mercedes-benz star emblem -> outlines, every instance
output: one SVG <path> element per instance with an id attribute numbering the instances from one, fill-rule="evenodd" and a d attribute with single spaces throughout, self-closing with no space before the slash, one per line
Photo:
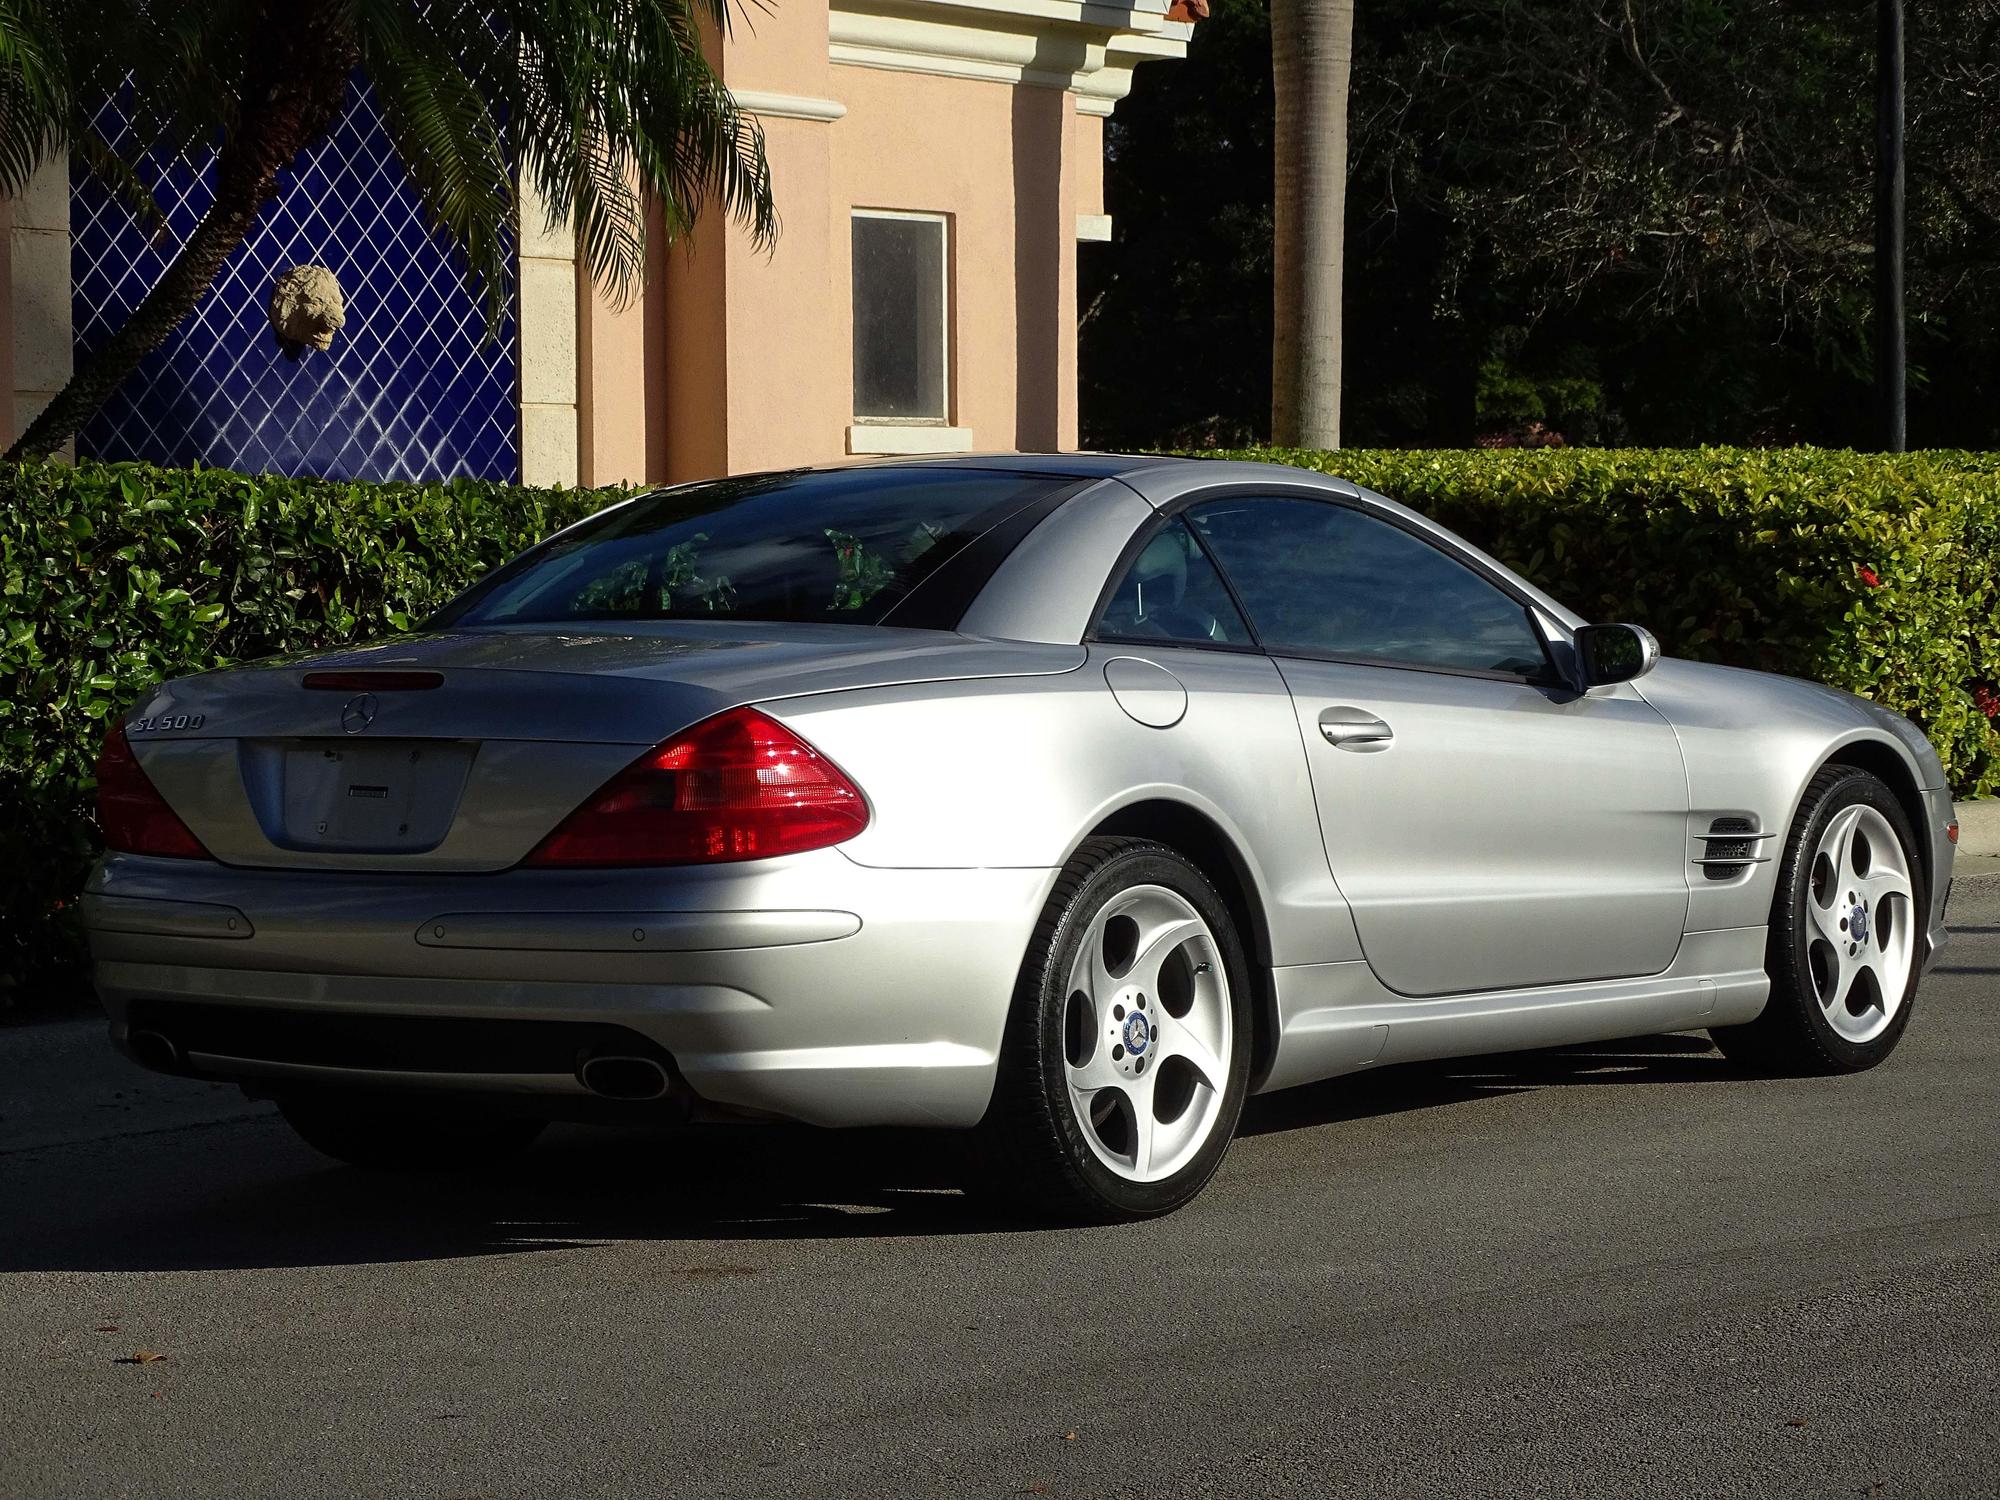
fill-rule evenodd
<path id="1" fill-rule="evenodd" d="M 343 731 L 349 734 L 358 734 L 370 727 L 374 721 L 378 710 L 378 701 L 373 694 L 364 693 L 349 700 L 343 707 L 340 720 Z"/>

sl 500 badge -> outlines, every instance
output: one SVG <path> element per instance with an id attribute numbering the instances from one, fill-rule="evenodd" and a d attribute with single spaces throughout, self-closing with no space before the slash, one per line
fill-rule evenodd
<path id="1" fill-rule="evenodd" d="M 165 714 L 156 716 L 144 716 L 131 721 L 127 726 L 128 733 L 168 732 L 197 729 L 204 723 L 205 714 Z"/>

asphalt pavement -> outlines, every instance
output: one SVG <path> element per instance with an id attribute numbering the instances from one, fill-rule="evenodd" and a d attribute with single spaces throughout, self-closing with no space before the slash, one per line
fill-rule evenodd
<path id="1" fill-rule="evenodd" d="M 114 1057 L 86 1022 L 0 1030 L 0 1496 L 985 1496 L 1406 1495 L 1995 1495 L 2000 1482 L 2000 880 L 1978 880 L 1955 895 L 1956 941 L 1927 982 L 1903 1048 L 1875 1072 L 1839 1080 L 1746 1079 L 1696 1035 L 1391 1070 L 1261 1099 L 1209 1192 L 1168 1220 L 1118 1229 L 1026 1230 L 987 1220 L 952 1186 L 957 1161 L 938 1139 L 743 1129 L 669 1134 L 562 1129 L 507 1174 L 460 1180 L 378 1178 L 323 1162 L 234 1091 L 149 1077 Z"/>

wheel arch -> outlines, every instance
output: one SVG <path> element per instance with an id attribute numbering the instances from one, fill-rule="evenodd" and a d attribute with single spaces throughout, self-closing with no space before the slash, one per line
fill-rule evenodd
<path id="1" fill-rule="evenodd" d="M 1813 770 L 1806 783 L 1825 766 L 1840 765 L 1870 773 L 1889 788 L 1909 822 L 1924 879 L 1927 902 L 1935 887 L 1934 853 L 1929 835 L 1929 818 L 1917 775 L 1900 748 L 1887 741 L 1870 737 L 1849 740 L 1835 748 Z"/>
<path id="2" fill-rule="evenodd" d="M 1242 938 L 1249 962 L 1254 1030 L 1251 1064 L 1251 1088 L 1254 1093 L 1268 1074 L 1275 1055 L 1279 1027 L 1275 989 L 1271 974 L 1271 939 L 1260 884 L 1234 838 L 1210 816 L 1194 806 L 1168 798 L 1155 797 L 1127 804 L 1106 815 L 1082 837 L 1119 835 L 1151 839 L 1175 849 L 1195 863 L 1218 889 Z"/>

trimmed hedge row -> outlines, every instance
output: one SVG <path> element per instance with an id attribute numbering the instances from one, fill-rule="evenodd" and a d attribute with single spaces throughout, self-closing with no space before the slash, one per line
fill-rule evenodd
<path id="1" fill-rule="evenodd" d="M 226 663 L 331 645 L 409 627 L 492 566 L 606 502 L 597 492 L 529 489 L 461 481 L 445 484 L 363 484 L 85 463 L 10 465 L 0 470 L 6 508 L 0 518 L 0 1009 L 14 990 L 30 999 L 78 985 L 80 942 L 67 913 L 96 849 L 90 813 L 95 759 L 110 715 L 162 679 Z"/>
<path id="2" fill-rule="evenodd" d="M 504 558 L 615 496 L 484 484 L 372 485 L 88 463 L 0 468 L 7 505 L 0 519 L 0 1009 L 14 992 L 39 997 L 77 988 L 80 947 L 68 913 L 95 847 L 89 814 L 92 768 L 108 715 L 163 677 L 405 629 Z M 1809 450 L 1370 452 L 1311 453 L 1264 450 L 1222 456 L 1276 459 L 1335 472 L 1412 504 L 1464 534 L 1590 617 L 1648 624 L 1671 653 L 1808 676 L 1868 695 L 1913 717 L 1931 733 L 1959 795 L 2000 793 L 2000 456 L 1940 453 L 1892 457 Z"/>
<path id="3" fill-rule="evenodd" d="M 1812 449 L 1359 451 L 1321 452 L 1264 449 L 1214 455 L 1285 462 L 1340 475 L 1410 505 L 1463 535 L 1589 618 L 1647 625 L 1670 655 L 1808 677 L 1870 698 L 1911 717 L 1930 734 L 1958 797 L 2000 793 L 2000 455 L 1947 452 L 1883 455 Z"/>

